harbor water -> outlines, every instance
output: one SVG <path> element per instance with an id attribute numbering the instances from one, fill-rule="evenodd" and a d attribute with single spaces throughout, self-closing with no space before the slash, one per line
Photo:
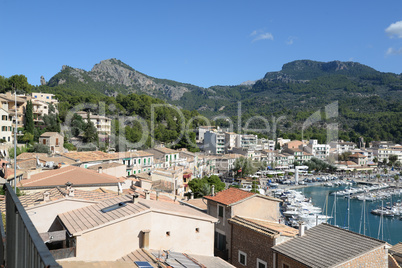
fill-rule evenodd
<path id="1" fill-rule="evenodd" d="M 402 221 L 399 216 L 389 217 L 383 217 L 371 214 L 371 210 L 375 209 L 383 205 L 389 205 L 402 199 L 401 195 L 392 196 L 392 198 L 381 201 L 365 202 L 354 199 L 350 199 L 349 203 L 347 197 L 341 196 L 336 197 L 330 193 L 344 189 L 344 186 L 338 187 L 312 186 L 299 189 L 307 198 L 312 198 L 312 203 L 316 206 L 322 208 L 322 214 L 332 216 L 328 223 L 344 228 L 348 228 L 349 223 L 349 230 L 363 234 L 387 242 L 392 245 L 402 242 Z M 363 207 L 364 202 L 365 204 L 365 214 Z M 348 203 L 350 204 L 348 214 Z M 336 198 L 336 203 L 333 201 Z"/>

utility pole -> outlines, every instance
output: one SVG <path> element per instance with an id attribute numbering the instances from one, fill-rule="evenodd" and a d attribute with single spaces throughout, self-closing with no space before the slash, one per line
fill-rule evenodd
<path id="1" fill-rule="evenodd" d="M 16 160 L 17 152 L 16 154 L 17 146 L 17 127 L 18 123 L 17 104 L 16 88 L 14 86 L 15 92 L 15 120 L 14 137 L 14 189 L 15 193 L 17 193 L 17 189 L 16 185 L 17 183 L 16 168 L 17 164 Z"/>

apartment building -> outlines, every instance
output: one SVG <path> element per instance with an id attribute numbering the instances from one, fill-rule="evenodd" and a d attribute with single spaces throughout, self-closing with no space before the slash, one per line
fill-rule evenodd
<path id="1" fill-rule="evenodd" d="M 104 135 L 108 136 L 111 135 L 111 124 L 112 120 L 109 118 L 105 116 L 99 115 L 95 115 L 91 113 L 90 114 L 90 121 L 93 123 L 97 130 L 98 135 Z M 75 113 L 79 115 L 86 121 L 87 121 L 87 112 L 82 111 L 80 112 Z"/>
<path id="2" fill-rule="evenodd" d="M 204 137 L 204 151 L 208 153 L 215 154 L 224 154 L 225 150 L 225 133 L 216 131 L 206 131 Z"/>
<path id="3" fill-rule="evenodd" d="M 56 98 L 54 94 L 44 93 L 38 92 L 40 93 L 36 92 L 31 94 L 32 98 L 32 99 L 47 103 L 51 103 L 55 105 L 58 104 L 58 100 Z"/>
<path id="4" fill-rule="evenodd" d="M 329 156 L 330 146 L 327 144 L 319 144 L 317 139 L 311 139 L 308 144 L 308 145 L 304 147 L 304 150 L 312 154 L 313 154 L 313 156 L 319 159 L 324 160 Z"/>

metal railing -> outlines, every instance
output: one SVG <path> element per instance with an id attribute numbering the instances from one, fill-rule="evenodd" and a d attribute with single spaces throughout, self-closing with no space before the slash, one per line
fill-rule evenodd
<path id="1" fill-rule="evenodd" d="M 49 268 L 62 267 L 57 263 L 45 244 L 44 243 L 25 210 L 10 184 L 6 183 L 4 187 L 6 191 L 6 262 L 6 267 L 25 267 L 42 268 L 44 267 Z"/>

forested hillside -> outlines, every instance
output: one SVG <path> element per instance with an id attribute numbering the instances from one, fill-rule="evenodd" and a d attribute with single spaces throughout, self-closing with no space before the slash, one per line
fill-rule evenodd
<path id="1" fill-rule="evenodd" d="M 173 81 L 154 78 L 141 73 L 117 59 L 109 59 L 95 65 L 91 72 L 65 66 L 46 85 L 35 87 L 30 90 L 55 93 L 61 102 L 60 109 L 62 118 L 68 109 L 79 103 L 88 102 L 95 103 L 101 100 L 129 113 L 130 106 L 137 102 L 141 104 L 142 100 L 136 100 L 128 103 L 122 101 L 126 95 L 134 92 L 156 97 L 187 110 L 195 110 L 209 118 L 218 115 L 226 115 L 237 126 L 239 104 L 241 104 L 241 120 L 243 128 L 248 119 L 254 116 L 261 116 L 271 122 L 273 118 L 284 117 L 274 132 L 272 128 L 264 133 L 269 137 L 279 134 L 285 137 L 300 139 L 302 126 L 306 119 L 318 110 L 322 111 L 322 120 L 305 129 L 303 138 L 317 138 L 324 142 L 326 134 L 326 125 L 330 122 L 338 122 L 340 129 L 340 138 L 355 141 L 360 135 L 369 140 L 389 140 L 402 143 L 402 78 L 400 74 L 378 72 L 372 68 L 355 62 L 345 62 L 335 61 L 326 63 L 307 60 L 296 61 L 285 64 L 281 71 L 267 73 L 264 77 L 253 84 L 228 86 L 213 86 L 208 89 Z M 339 109 L 339 116 L 328 121 L 324 114 L 325 106 L 338 101 Z M 254 120 L 251 126 L 256 129 L 263 128 L 263 121 Z M 217 124 L 228 127 L 228 120 L 217 120 Z M 6 87 L 0 78 L 0 90 Z"/>

